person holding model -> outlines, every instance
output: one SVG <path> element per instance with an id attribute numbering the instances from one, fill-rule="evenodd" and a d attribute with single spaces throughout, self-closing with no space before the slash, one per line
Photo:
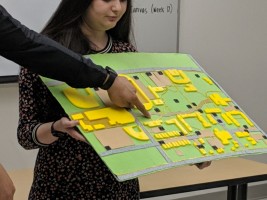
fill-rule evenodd
<path id="1" fill-rule="evenodd" d="M 92 146 L 85 142 L 82 136 L 78 134 L 74 128 L 79 122 L 67 119 L 65 111 L 53 96 L 37 74 L 30 71 L 22 66 L 19 78 L 19 114 L 18 137 L 19 144 L 26 149 L 38 149 L 38 153 L 35 164 L 34 171 L 34 177 L 29 196 L 29 200 L 38 199 L 91 199 L 89 200 L 100 199 L 139 199 L 139 185 L 137 179 L 122 182 L 118 182 L 110 171 L 95 151 Z M 132 0 L 62 0 L 55 12 L 41 33 L 58 42 L 64 46 L 77 53 L 83 55 L 99 53 L 111 53 L 132 52 L 136 51 L 135 47 L 130 43 L 131 13 Z"/>
<path id="2" fill-rule="evenodd" d="M 0 55 L 41 75 L 51 78 L 66 82 L 68 84 L 73 87 L 81 88 L 92 87 L 101 87 L 107 90 L 111 100 L 116 105 L 122 107 L 131 107 L 136 106 L 146 117 L 150 117 L 150 115 L 136 96 L 134 87 L 123 77 L 119 77 L 115 74 L 111 75 L 109 73 L 110 71 L 93 63 L 90 59 L 85 59 L 82 55 L 75 53 L 52 40 L 27 28 L 9 14 L 1 4 L 0 6 Z M 3 166 L 0 163 L 0 200 L 12 200 L 15 191 L 15 187 Z"/>
<path id="3" fill-rule="evenodd" d="M 20 94 L 19 111 L 18 140 L 22 147 L 26 149 L 39 149 L 34 170 L 34 177 L 29 196 L 29 199 L 88 199 L 92 200 L 105 199 L 113 199 L 134 200 L 139 199 L 139 184 L 137 179 L 122 182 L 118 182 L 91 146 L 84 142 L 83 138 L 76 137 L 76 132 L 74 128 L 79 122 L 65 118 L 66 114 L 61 106 L 51 94 L 38 75 L 22 67 L 19 82 Z M 131 25 L 131 14 L 132 0 L 62 0 L 51 19 L 41 32 L 66 47 L 80 54 L 135 52 L 135 48 L 131 43 L 130 39 Z M 198 166 L 200 169 L 209 165 L 205 163 Z"/>

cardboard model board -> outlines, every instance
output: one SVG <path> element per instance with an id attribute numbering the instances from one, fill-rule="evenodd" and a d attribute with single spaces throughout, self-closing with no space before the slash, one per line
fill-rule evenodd
<path id="1" fill-rule="evenodd" d="M 146 174 L 174 167 L 229 157 L 267 152 L 267 139 L 266 135 L 227 94 L 196 62 L 190 55 L 174 53 L 118 53 L 116 54 L 105 54 L 89 55 L 93 62 L 102 66 L 110 66 L 131 82 L 136 89 L 138 96 L 151 115 L 151 119 L 144 118 L 138 109 L 130 110 L 114 107 L 105 91 L 98 88 L 74 89 L 64 83 L 49 79 L 41 78 L 72 119 L 79 120 L 80 124 L 78 128 L 119 181 L 128 180 Z"/>

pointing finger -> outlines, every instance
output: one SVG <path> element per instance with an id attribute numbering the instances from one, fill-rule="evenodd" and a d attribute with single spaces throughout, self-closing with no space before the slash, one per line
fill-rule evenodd
<path id="1" fill-rule="evenodd" d="M 145 107 L 142 103 L 138 98 L 134 98 L 136 99 L 131 103 L 136 106 L 136 108 L 142 112 L 145 117 L 150 118 L 151 118 L 151 116 L 149 112 L 147 111 Z"/>

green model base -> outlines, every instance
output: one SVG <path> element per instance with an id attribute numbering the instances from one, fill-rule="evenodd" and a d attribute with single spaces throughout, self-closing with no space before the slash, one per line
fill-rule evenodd
<path id="1" fill-rule="evenodd" d="M 71 88 L 66 84 L 49 79 L 42 78 L 54 96 L 60 103 L 71 118 L 80 121 L 79 130 L 93 147 L 118 180 L 122 181 L 135 178 L 142 175 L 178 166 L 243 155 L 263 153 L 267 151 L 267 136 L 226 93 L 194 60 L 190 55 L 173 53 L 121 53 L 119 54 L 107 54 L 89 55 L 93 62 L 102 66 L 110 66 L 125 77 L 136 87 L 138 96 L 151 114 L 151 119 L 144 118 L 137 109 L 130 110 L 115 108 L 109 102 L 107 93 L 98 89 L 72 89 L 67 99 L 66 91 Z"/>

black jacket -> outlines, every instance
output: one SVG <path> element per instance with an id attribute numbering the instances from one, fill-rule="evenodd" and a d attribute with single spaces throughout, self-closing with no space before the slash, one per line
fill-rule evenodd
<path id="1" fill-rule="evenodd" d="M 70 86 L 79 88 L 92 87 L 101 87 L 106 78 L 108 72 L 100 66 L 94 64 L 90 59 L 86 59 L 62 46 L 54 41 L 29 29 L 16 20 L 0 5 L 0 55 L 43 76 L 63 81 L 69 84 Z"/>

